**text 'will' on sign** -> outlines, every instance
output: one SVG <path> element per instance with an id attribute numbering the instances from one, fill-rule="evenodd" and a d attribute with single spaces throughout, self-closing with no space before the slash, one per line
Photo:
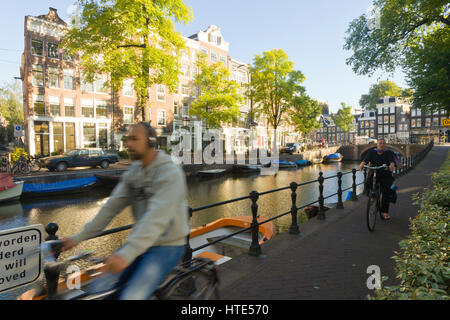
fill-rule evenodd
<path id="1" fill-rule="evenodd" d="M 44 229 L 42 225 L 33 225 L 18 228 L 0 231 L 0 292 L 13 289 L 34 282 L 40 277 L 42 270 L 42 260 L 41 256 L 40 245 L 43 240 Z"/>

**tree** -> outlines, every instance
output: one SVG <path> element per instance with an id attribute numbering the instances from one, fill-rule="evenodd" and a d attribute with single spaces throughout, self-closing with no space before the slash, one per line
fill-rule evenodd
<path id="1" fill-rule="evenodd" d="M 142 110 L 143 121 L 145 121 L 145 111 L 148 107 L 150 86 L 154 84 L 166 84 L 172 92 L 178 82 L 179 66 L 177 54 L 184 46 L 184 40 L 180 33 L 174 30 L 174 23 L 188 23 L 192 18 L 191 8 L 186 7 L 182 0 L 140 0 L 136 1 L 122 0 L 78 0 L 81 16 L 72 18 L 72 26 L 63 38 L 62 47 L 66 49 L 72 54 L 80 53 L 82 72 L 87 82 L 92 82 L 97 74 L 109 74 L 111 78 L 108 84 L 116 89 L 122 88 L 124 79 L 133 79 L 133 86 L 137 94 L 139 106 Z"/>
<path id="2" fill-rule="evenodd" d="M 289 110 L 289 123 L 295 127 L 298 132 L 301 132 L 303 136 L 306 136 L 307 134 L 320 127 L 320 123 L 316 120 L 322 114 L 322 108 L 317 101 L 311 98 L 305 94 L 293 98 L 292 109 Z"/>
<path id="3" fill-rule="evenodd" d="M 366 109 L 372 109 L 372 110 L 376 109 L 376 105 L 379 99 L 385 96 L 391 96 L 393 97 L 402 96 L 402 89 L 393 82 L 386 80 L 385 81 L 381 81 L 377 84 L 372 85 L 370 89 L 368 94 L 363 94 L 359 102 L 360 106 Z"/>
<path id="4" fill-rule="evenodd" d="M 337 126 L 341 128 L 346 134 L 345 137 L 353 128 L 353 127 L 352 123 L 354 119 L 354 117 L 351 112 L 352 108 L 351 106 L 346 106 L 345 102 L 341 102 L 341 109 L 339 109 L 335 117 L 334 116 L 334 120 Z M 345 141 L 347 138 L 346 136 Z"/>
<path id="5" fill-rule="evenodd" d="M 432 110 L 441 106 L 448 106 L 448 100 L 445 100 L 448 90 L 446 86 L 436 86 L 436 77 L 429 79 L 424 78 L 433 71 L 439 71 L 439 79 L 448 81 L 448 74 L 449 68 L 448 63 L 442 63 L 442 59 L 432 59 L 449 48 L 433 38 L 438 39 L 437 35 L 443 36 L 442 40 L 447 39 L 450 31 L 450 25 L 449 12 L 450 6 L 447 0 L 374 0 L 374 6 L 376 10 L 377 23 L 373 26 L 364 14 L 350 23 L 344 45 L 344 49 L 353 51 L 352 56 L 347 59 L 347 64 L 351 65 L 355 73 L 362 75 L 372 75 L 378 68 L 392 73 L 399 66 L 406 71 L 408 82 L 415 92 L 413 96 L 413 105 L 420 107 L 424 107 Z M 416 69 L 422 66 L 426 68 L 425 73 Z"/>
<path id="6" fill-rule="evenodd" d="M 255 55 L 253 65 L 250 69 L 252 81 L 252 96 L 255 106 L 254 110 L 256 116 L 265 115 L 269 125 L 274 129 L 274 141 L 276 141 L 276 131 L 283 117 L 291 107 L 295 95 L 300 95 L 305 92 L 305 88 L 300 85 L 305 79 L 304 75 L 299 71 L 293 69 L 294 63 L 288 60 L 287 54 L 282 49 L 274 49 L 265 52 L 261 55 Z"/>
<path id="7" fill-rule="evenodd" d="M 12 140 L 14 132 L 14 127 L 17 123 L 23 126 L 24 122 L 23 99 L 23 95 L 21 85 L 19 81 L 15 81 L 14 83 L 5 83 L 3 87 L 0 90 L 0 116 L 4 117 L 7 123 L 6 128 L 3 128 L 1 133 L 0 142 L 4 141 L 6 136 L 8 141 Z"/>
<path id="8" fill-rule="evenodd" d="M 194 80 L 194 86 L 196 87 L 198 96 L 191 104 L 191 108 L 188 113 L 192 116 L 197 116 L 206 121 L 207 127 L 220 127 L 222 122 L 228 122 L 237 121 L 240 115 L 240 111 L 239 106 L 244 102 L 244 98 L 239 93 L 240 86 L 235 80 L 229 80 L 230 74 L 229 70 L 220 62 L 209 65 L 204 56 L 202 54 L 197 60 L 196 65 L 200 70 Z"/>

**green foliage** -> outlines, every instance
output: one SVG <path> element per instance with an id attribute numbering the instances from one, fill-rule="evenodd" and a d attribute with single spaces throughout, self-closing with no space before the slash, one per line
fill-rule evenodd
<path id="1" fill-rule="evenodd" d="M 255 104 L 255 112 L 256 116 L 265 115 L 270 125 L 276 130 L 287 111 L 291 108 L 294 97 L 300 95 L 305 92 L 305 88 L 301 84 L 305 81 L 305 76 L 299 71 L 293 69 L 294 63 L 288 60 L 287 54 L 282 49 L 275 49 L 265 52 L 261 55 L 255 55 L 253 65 L 250 70 L 252 81 L 252 97 Z"/>
<path id="2" fill-rule="evenodd" d="M 320 124 L 316 119 L 322 114 L 322 108 L 316 100 L 314 100 L 305 94 L 300 95 L 293 98 L 292 108 L 288 111 L 289 119 L 289 123 L 295 127 L 297 131 L 303 133 L 301 134 L 306 135 L 312 131 L 319 128 Z"/>
<path id="3" fill-rule="evenodd" d="M 240 115 L 239 106 L 244 103 L 244 99 L 239 92 L 240 88 L 239 84 L 235 81 L 229 80 L 230 74 L 229 70 L 220 62 L 209 65 L 204 56 L 200 55 L 195 65 L 199 68 L 199 72 L 194 80 L 194 84 L 200 94 L 191 104 L 191 108 L 188 113 L 192 116 L 196 116 L 206 121 L 208 127 L 220 127 L 221 123 L 229 123 L 238 119 Z"/>
<path id="4" fill-rule="evenodd" d="M 378 68 L 391 73 L 398 67 L 402 67 L 407 75 L 409 85 L 415 91 L 413 103 L 416 107 L 427 108 L 431 110 L 441 107 L 449 108 L 448 97 L 448 75 L 449 71 L 447 38 L 450 31 L 449 7 L 448 0 L 373 0 L 373 6 L 377 8 L 376 23 L 372 26 L 367 16 L 363 15 L 351 22 L 347 31 L 347 36 L 345 40 L 344 49 L 352 51 L 352 56 L 347 59 L 347 64 L 352 66 L 353 71 L 360 75 L 372 75 Z"/>
<path id="5" fill-rule="evenodd" d="M 347 133 L 352 130 L 353 126 L 352 123 L 354 119 L 354 115 L 353 117 L 351 110 L 352 108 L 351 106 L 347 106 L 342 101 L 341 105 L 341 109 L 339 109 L 335 117 L 334 116 L 334 121 L 338 127 L 340 127 L 343 131 Z"/>
<path id="6" fill-rule="evenodd" d="M 14 131 L 14 126 L 17 124 L 24 125 L 24 116 L 23 105 L 22 90 L 20 82 L 16 81 L 13 83 L 5 83 L 1 89 L 0 87 L 0 115 L 6 119 L 7 125 L 6 127 L 0 128 L 0 144 L 4 141 L 6 136 L 9 141 L 13 139 Z"/>
<path id="7" fill-rule="evenodd" d="M 410 225 L 411 235 L 399 243 L 402 252 L 396 252 L 393 258 L 396 263 L 397 278 L 400 279 L 400 285 L 387 287 L 377 290 L 375 297 L 368 297 L 372 299 L 417 299 L 450 300 L 450 294 L 449 288 L 450 280 L 449 252 L 450 248 L 450 194 L 449 190 L 450 184 L 450 157 L 448 157 L 445 166 L 437 173 L 433 174 L 433 187 L 425 189 L 420 197 L 417 193 L 413 198 L 420 207 L 419 214 L 412 220 Z"/>
<path id="8" fill-rule="evenodd" d="M 62 46 L 72 54 L 82 53 L 81 58 L 82 74 L 88 82 L 92 82 L 97 74 L 109 74 L 111 77 L 109 85 L 113 85 L 116 90 L 122 88 L 124 79 L 133 79 L 134 90 L 137 94 L 140 108 L 145 108 L 149 101 L 149 89 L 152 84 L 166 84 L 172 91 L 178 82 L 179 69 L 178 54 L 172 54 L 184 48 L 184 40 L 179 32 L 174 31 L 174 23 L 188 23 L 192 18 L 191 8 L 186 7 L 182 0 L 112 0 L 108 1 L 100 0 L 78 0 L 78 4 L 81 9 L 81 14 L 72 18 L 72 27 L 63 39 Z"/>
<path id="9" fill-rule="evenodd" d="M 125 151 L 119 151 L 118 154 L 119 158 L 122 159 L 130 159 L 130 157 L 128 151 L 124 150 Z"/>
<path id="10" fill-rule="evenodd" d="M 396 97 L 404 95 L 410 93 L 410 91 L 404 91 L 393 82 L 385 80 L 371 86 L 368 94 L 363 94 L 359 102 L 360 106 L 367 109 L 375 110 L 379 99 L 385 96 L 389 96 Z"/>
<path id="11" fill-rule="evenodd" d="M 23 154 L 27 159 L 29 155 L 28 154 L 23 148 L 15 148 L 11 154 L 11 163 L 12 165 L 19 159 L 22 154 Z"/>

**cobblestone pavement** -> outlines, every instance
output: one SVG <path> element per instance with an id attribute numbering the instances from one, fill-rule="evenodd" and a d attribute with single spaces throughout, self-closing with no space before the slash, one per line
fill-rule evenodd
<path id="1" fill-rule="evenodd" d="M 367 268 L 372 265 L 380 267 L 382 276 L 390 276 L 385 285 L 396 283 L 393 257 L 394 251 L 399 250 L 398 242 L 409 234 L 409 219 L 417 214 L 418 207 L 412 203 L 412 195 L 430 185 L 432 173 L 441 166 L 450 147 L 446 145 L 434 147 L 418 165 L 408 173 L 398 178 L 394 183 L 399 187 L 397 203 L 392 205 L 390 210 L 391 220 L 386 222 L 378 219 L 375 231 L 371 233 L 366 226 L 366 196 L 359 195 L 359 202 L 346 202 L 344 210 L 333 209 L 327 212 L 327 219 L 323 221 L 313 219 L 300 226 L 301 235 L 280 234 L 262 246 L 264 256 L 255 258 L 247 255 L 240 256 L 221 266 L 220 274 L 222 279 L 221 298 L 235 300 L 266 299 L 270 300 L 309 299 L 365 299 L 372 291 L 367 288 L 367 281 L 371 274 L 367 273 Z"/>

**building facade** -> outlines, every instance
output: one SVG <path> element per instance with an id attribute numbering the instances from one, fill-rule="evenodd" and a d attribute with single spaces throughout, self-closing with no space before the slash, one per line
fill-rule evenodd
<path id="1" fill-rule="evenodd" d="M 376 105 L 377 111 L 377 138 L 383 138 L 390 142 L 408 143 L 409 141 L 410 110 L 411 106 L 409 100 L 396 97 L 385 97 L 380 99 Z"/>

